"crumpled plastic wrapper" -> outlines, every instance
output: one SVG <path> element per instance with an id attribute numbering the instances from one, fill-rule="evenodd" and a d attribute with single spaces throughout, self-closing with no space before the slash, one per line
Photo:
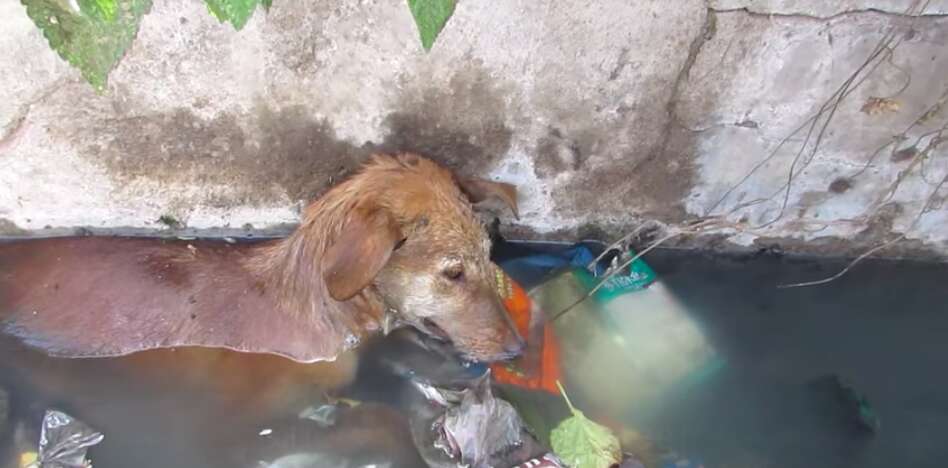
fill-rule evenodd
<path id="1" fill-rule="evenodd" d="M 317 406 L 310 406 L 301 411 L 298 415 L 300 419 L 309 420 L 314 422 L 324 429 L 332 426 L 336 423 L 339 406 L 334 404 L 324 404 Z"/>
<path id="2" fill-rule="evenodd" d="M 565 465 L 554 454 L 550 453 L 539 457 L 533 458 L 511 468 L 565 468 Z M 626 468 L 621 466 L 620 466 L 620 468 Z"/>
<path id="3" fill-rule="evenodd" d="M 37 460 L 27 467 L 32 468 L 88 468 L 92 466 L 91 462 L 86 458 L 88 448 L 99 443 L 104 439 L 104 435 L 69 415 L 55 410 L 47 410 L 42 423 Z"/>
<path id="4" fill-rule="evenodd" d="M 344 468 L 413 468 L 425 465 L 414 448 L 413 441 L 408 434 L 408 419 L 395 408 L 379 403 L 347 401 L 340 401 L 334 403 L 318 404 L 304 409 L 295 417 L 279 418 L 262 427 L 235 452 L 235 466 L 249 466 L 261 468 L 321 468 L 325 467 Z M 254 460 L 252 465 L 243 464 L 247 460 Z"/>
<path id="5" fill-rule="evenodd" d="M 452 382 L 467 381 L 481 376 L 487 370 L 486 366 L 460 362 L 455 356 L 454 348 L 447 344 L 418 333 L 412 330 L 403 329 L 396 331 L 372 350 L 374 359 L 381 365 L 381 370 L 399 377 L 436 385 L 448 385 Z"/>
<path id="6" fill-rule="evenodd" d="M 329 454 L 311 453 L 298 453 L 284 456 L 270 463 L 260 462 L 260 468 L 370 468 L 391 468 L 391 463 L 381 463 L 363 464 L 355 463 L 347 459 Z"/>
<path id="7" fill-rule="evenodd" d="M 548 451 L 528 432 L 516 410 L 507 402 L 493 396 L 490 386 L 490 372 L 470 382 L 470 386 L 465 388 L 442 388 L 420 381 L 412 382 L 426 401 L 419 408 L 411 423 L 413 439 L 423 458 L 433 467 L 508 468 L 532 457 L 541 456 Z"/>

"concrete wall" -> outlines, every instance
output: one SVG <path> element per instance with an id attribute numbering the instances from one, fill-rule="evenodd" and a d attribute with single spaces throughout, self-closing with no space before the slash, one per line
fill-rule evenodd
<path id="1" fill-rule="evenodd" d="M 216 22 L 198 0 L 160 1 L 144 19 L 137 41 L 112 75 L 107 93 L 98 95 L 49 49 L 16 0 L 0 0 L 0 192 L 0 234 L 41 235 L 77 229 L 161 230 L 160 216 L 169 215 L 193 230 L 265 230 L 293 224 L 301 204 L 355 167 L 371 150 L 418 150 L 463 172 L 518 183 L 523 191 L 521 223 L 505 228 L 518 234 L 568 239 L 575 235 L 612 237 L 652 218 L 676 226 L 725 214 L 727 226 L 687 242 L 727 247 L 771 245 L 816 252 L 851 253 L 903 234 L 906 240 L 887 253 L 948 254 L 948 186 L 938 186 L 948 172 L 948 159 L 935 131 L 948 121 L 948 0 L 931 0 L 921 15 L 906 14 L 916 1 L 732 0 L 612 0 L 596 2 L 529 0 L 463 0 L 430 54 L 423 53 L 404 0 L 276 1 L 269 15 L 259 11 L 241 33 Z"/>

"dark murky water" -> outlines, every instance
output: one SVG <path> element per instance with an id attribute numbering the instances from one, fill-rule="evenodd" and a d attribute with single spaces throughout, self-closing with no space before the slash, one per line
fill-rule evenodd
<path id="1" fill-rule="evenodd" d="M 728 365 L 688 391 L 656 401 L 648 411 L 628 416 L 628 423 L 660 445 L 700 459 L 709 467 L 942 467 L 948 464 L 948 298 L 948 265 L 882 261 L 868 261 L 830 285 L 780 290 L 775 285 L 819 278 L 835 273 L 844 263 L 759 256 L 723 258 L 685 252 L 660 251 L 646 259 Z M 144 378 L 119 360 L 62 361 L 47 359 L 4 342 L 0 356 L 0 385 L 12 394 L 12 420 L 34 420 L 50 405 L 72 413 L 106 433 L 105 441 L 90 452 L 96 468 L 233 467 L 242 454 L 260 443 L 259 431 L 270 426 L 241 412 L 252 404 L 216 393 L 262 374 L 241 375 L 240 366 L 228 368 L 228 375 L 215 374 L 213 370 L 167 369 Z M 879 435 L 865 437 L 830 417 L 833 408 L 815 405 L 806 382 L 829 373 L 840 375 L 868 397 L 883 424 Z M 346 436 L 353 445 L 368 444 L 381 450 L 412 449 L 403 434 L 381 441 L 378 435 L 405 430 L 395 415 L 388 421 L 371 412 L 364 419 L 354 418 Z M 379 375 L 371 361 L 364 364 L 354 396 L 399 404 L 402 384 L 396 377 Z M 310 390 L 305 378 L 274 381 L 283 390 L 265 409 L 284 408 L 286 414 L 273 414 L 273 428 L 320 395 Z M 17 442 L 9 430 L 2 444 L 3 466 L 19 449 L 32 443 L 21 435 Z M 296 437 L 295 447 L 308 444 L 306 437 L 332 440 L 323 444 L 347 453 L 339 437 L 322 434 Z M 233 380 L 222 386 L 197 387 L 187 384 L 203 377 Z"/>
<path id="2" fill-rule="evenodd" d="M 741 261 L 665 252 L 648 259 L 670 288 L 702 325 L 717 350 L 726 356 L 730 365 L 704 386 L 696 388 L 682 400 L 668 403 L 647 426 L 651 432 L 682 451 L 701 456 L 711 466 L 802 467 L 942 467 L 948 462 L 948 374 L 944 371 L 948 358 L 948 265 L 879 261 L 862 264 L 838 280 L 822 286 L 776 290 L 775 285 L 823 278 L 838 272 L 844 263 L 762 258 Z M 875 438 L 856 437 L 813 406 L 804 385 L 808 380 L 830 373 L 838 374 L 867 396 L 881 418 L 882 430 Z"/>

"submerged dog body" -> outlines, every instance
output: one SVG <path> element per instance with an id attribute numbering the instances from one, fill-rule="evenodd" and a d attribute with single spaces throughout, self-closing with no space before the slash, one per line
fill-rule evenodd
<path id="1" fill-rule="evenodd" d="M 410 154 L 373 157 L 359 173 L 326 193 L 306 210 L 300 227 L 286 239 L 251 244 L 123 238 L 58 238 L 0 244 L 0 323 L 3 331 L 50 355 L 72 357 L 120 356 L 147 349 L 197 346 L 276 354 L 301 362 L 330 361 L 368 336 L 392 325 L 410 325 L 437 338 L 449 341 L 468 359 L 491 361 L 513 357 L 524 345 L 508 319 L 496 291 L 496 271 L 489 259 L 489 241 L 485 230 L 474 214 L 472 204 L 493 197 L 505 200 L 516 213 L 515 192 L 511 186 L 475 179 L 462 179 L 425 158 Z"/>

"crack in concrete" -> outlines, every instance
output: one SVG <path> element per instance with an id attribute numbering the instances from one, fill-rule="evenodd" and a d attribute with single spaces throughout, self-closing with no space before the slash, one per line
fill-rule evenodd
<path id="1" fill-rule="evenodd" d="M 29 105 L 26 111 L 18 110 L 13 118 L 3 129 L 0 133 L 0 153 L 11 147 L 15 144 L 22 132 L 26 118 L 29 112 Z"/>
<path id="2" fill-rule="evenodd" d="M 726 122 L 720 122 L 708 125 L 704 127 L 690 127 L 681 122 L 679 118 L 675 115 L 675 123 L 681 128 L 692 133 L 698 134 L 707 132 L 713 130 L 732 127 L 742 128 L 754 130 L 759 130 L 761 125 L 757 122 L 752 120 L 746 119 L 740 121 Z"/>
<path id="3" fill-rule="evenodd" d="M 707 6 L 704 21 L 698 33 L 689 45 L 687 57 L 675 78 L 669 98 L 665 105 L 667 120 L 662 131 L 662 136 L 658 147 L 644 158 L 636 163 L 632 169 L 633 173 L 643 165 L 652 162 L 660 155 L 664 155 L 671 141 L 674 127 L 678 125 L 677 112 L 678 103 L 681 97 L 683 84 L 688 79 L 691 70 L 704 44 L 713 38 L 716 33 L 717 16 L 715 10 Z"/>
<path id="4" fill-rule="evenodd" d="M 35 105 L 42 103 L 71 80 L 67 78 L 60 78 L 49 85 L 37 93 L 37 96 L 20 105 L 17 110 L 0 132 L 0 152 L 4 151 L 14 145 L 23 132 L 26 126 L 27 118 Z"/>
<path id="5" fill-rule="evenodd" d="M 733 13 L 744 14 L 753 17 L 772 19 L 776 18 L 783 19 L 794 19 L 824 22 L 847 17 L 861 15 L 877 15 L 894 18 L 903 18 L 916 20 L 921 19 L 936 19 L 948 17 L 948 13 L 923 13 L 916 14 L 892 12 L 874 8 L 856 9 L 844 11 L 830 15 L 817 15 L 798 12 L 768 12 L 756 11 L 747 7 L 724 9 L 717 9 L 709 6 L 709 9 L 718 14 L 728 14 Z"/>

